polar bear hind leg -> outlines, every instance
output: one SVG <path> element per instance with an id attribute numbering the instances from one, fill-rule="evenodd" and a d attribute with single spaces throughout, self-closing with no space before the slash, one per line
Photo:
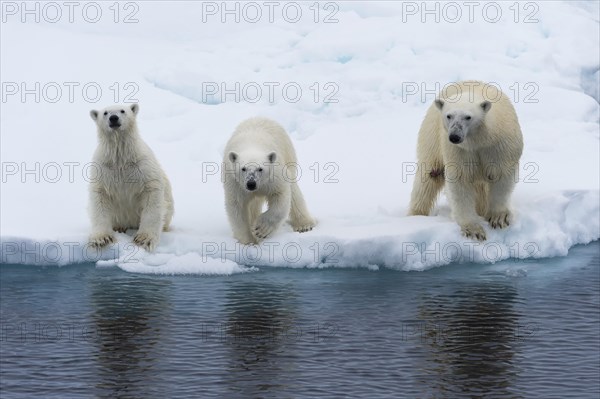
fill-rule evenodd
<path id="1" fill-rule="evenodd" d="M 294 231 L 302 233 L 312 230 L 315 226 L 316 222 L 309 213 L 302 192 L 295 181 L 291 186 L 292 193 L 291 196 L 290 223 Z"/>

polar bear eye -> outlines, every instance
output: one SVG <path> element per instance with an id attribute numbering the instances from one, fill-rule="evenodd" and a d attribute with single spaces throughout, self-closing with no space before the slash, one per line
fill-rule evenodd
<path id="1" fill-rule="evenodd" d="M 123 114 L 126 112 L 123 110 L 119 111 Z"/>
<path id="2" fill-rule="evenodd" d="M 258 168 L 258 172 L 262 172 L 263 170 L 262 166 L 261 168 Z"/>
<path id="3" fill-rule="evenodd" d="M 104 113 L 105 117 L 107 114 L 106 110 Z"/>
<path id="4" fill-rule="evenodd" d="M 466 116 L 465 119 L 467 120 L 471 120 L 471 116 Z"/>
<path id="5" fill-rule="evenodd" d="M 447 115 L 447 119 L 449 120 L 453 117 L 451 115 Z"/>
<path id="6" fill-rule="evenodd" d="M 246 172 L 247 168 L 246 170 L 246 167 L 242 167 L 241 170 L 242 172 Z"/>

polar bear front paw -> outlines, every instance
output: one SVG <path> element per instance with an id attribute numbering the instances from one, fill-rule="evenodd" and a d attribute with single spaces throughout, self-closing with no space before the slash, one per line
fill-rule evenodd
<path id="1" fill-rule="evenodd" d="M 482 226 L 476 223 L 471 224 L 463 225 L 461 227 L 462 234 L 467 238 L 475 239 L 479 241 L 486 241 L 486 235 L 485 231 Z"/>
<path id="2" fill-rule="evenodd" d="M 316 222 L 312 219 L 307 219 L 305 220 L 299 221 L 292 224 L 292 227 L 295 232 L 297 232 L 301 233 L 310 231 L 316 226 Z"/>
<path id="3" fill-rule="evenodd" d="M 115 239 L 113 235 L 109 233 L 96 233 L 91 236 L 89 240 L 89 245 L 95 248 L 99 249 L 104 247 L 115 242 Z"/>
<path id="4" fill-rule="evenodd" d="M 258 240 L 262 240 L 266 238 L 273 233 L 276 228 L 276 224 L 272 222 L 268 218 L 261 215 L 258 220 L 255 224 L 252 229 L 252 233 L 254 237 Z"/>
<path id="5" fill-rule="evenodd" d="M 510 225 L 512 218 L 512 213 L 508 210 L 503 210 L 505 211 L 496 212 L 488 214 L 486 217 L 491 227 L 495 229 L 502 229 L 507 227 Z"/>
<path id="6" fill-rule="evenodd" d="M 134 237 L 133 241 L 137 245 L 143 248 L 148 251 L 153 251 L 156 246 L 158 242 L 158 238 L 155 234 L 142 232 L 138 232 Z"/>

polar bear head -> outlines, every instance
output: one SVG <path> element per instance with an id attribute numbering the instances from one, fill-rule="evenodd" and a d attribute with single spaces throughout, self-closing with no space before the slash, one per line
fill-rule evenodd
<path id="1" fill-rule="evenodd" d="M 91 110 L 90 113 L 91 118 L 95 121 L 100 131 L 107 133 L 126 132 L 131 131 L 136 125 L 136 117 L 139 110 L 139 104 L 133 104 L 128 106 L 124 105 L 117 105 L 108 107 L 101 110 Z"/>
<path id="2" fill-rule="evenodd" d="M 492 106 L 491 102 L 486 100 L 476 103 L 464 101 L 453 101 L 457 99 L 450 98 L 446 100 L 440 99 L 435 100 L 436 107 L 440 110 L 442 118 L 442 122 L 448 135 L 449 141 L 454 144 L 460 144 L 471 136 L 473 132 L 476 132 L 479 127 L 484 122 L 486 114 Z"/>
<path id="3" fill-rule="evenodd" d="M 234 171 L 235 181 L 245 190 L 249 192 L 258 192 L 265 191 L 273 180 L 274 172 L 274 167 L 276 166 L 277 154 L 274 152 L 267 153 L 258 151 L 246 151 L 238 153 L 231 150 L 227 156 L 229 160 L 234 166 Z"/>

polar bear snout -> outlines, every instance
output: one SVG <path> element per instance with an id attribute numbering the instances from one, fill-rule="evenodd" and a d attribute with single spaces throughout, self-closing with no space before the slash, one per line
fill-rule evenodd
<path id="1" fill-rule="evenodd" d="M 460 144 L 463 140 L 464 139 L 460 136 L 456 134 L 450 134 L 449 139 L 450 142 L 454 144 Z"/>
<path id="2" fill-rule="evenodd" d="M 448 126 L 449 141 L 454 144 L 459 144 L 463 142 L 466 135 L 467 128 L 466 124 L 464 124 L 459 121 L 455 121 Z"/>
<path id="3" fill-rule="evenodd" d="M 256 162 L 251 162 L 249 163 L 245 163 L 243 167 L 241 167 L 240 172 L 240 183 L 243 188 L 248 191 L 251 192 L 255 191 L 259 189 L 259 184 L 263 175 L 265 169 Z"/>
<path id="4" fill-rule="evenodd" d="M 109 118 L 109 127 L 113 129 L 119 128 L 121 125 L 119 118 L 117 115 L 111 115 Z"/>
<path id="5" fill-rule="evenodd" d="M 256 190 L 257 186 L 257 184 L 255 180 L 250 180 L 246 182 L 246 187 L 249 191 L 253 191 Z"/>

